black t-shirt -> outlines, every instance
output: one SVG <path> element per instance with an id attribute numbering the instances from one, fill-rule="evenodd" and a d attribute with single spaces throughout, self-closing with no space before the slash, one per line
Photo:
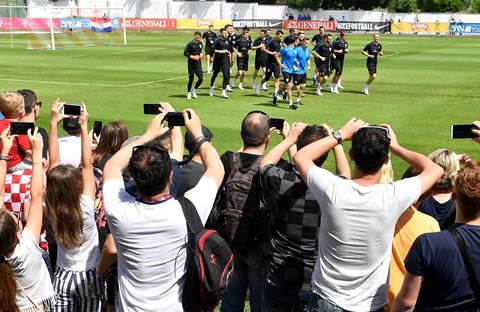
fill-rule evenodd
<path id="1" fill-rule="evenodd" d="M 375 45 L 372 41 L 371 43 L 367 44 L 363 50 L 364 51 L 368 53 L 369 55 L 373 55 L 375 57 L 372 59 L 367 57 L 367 65 L 369 64 L 376 65 L 377 63 L 377 61 L 378 53 L 382 51 L 382 45 L 380 44 Z"/>
<path id="2" fill-rule="evenodd" d="M 235 48 L 236 48 L 238 52 L 242 53 L 243 58 L 247 59 L 248 57 L 248 52 L 251 48 L 251 42 L 248 40 L 243 38 L 239 38 L 235 43 Z"/>
<path id="3" fill-rule="evenodd" d="M 269 51 L 271 52 L 275 52 L 276 53 L 280 51 L 282 46 L 281 47 L 281 42 L 277 42 L 273 37 L 267 44 L 265 48 Z M 267 63 L 272 64 L 276 64 L 276 60 L 274 55 L 267 54 Z"/>
<path id="4" fill-rule="evenodd" d="M 232 51 L 232 47 L 229 43 L 228 39 L 224 39 L 219 37 L 215 41 L 212 47 L 212 49 L 217 50 L 227 50 L 231 52 Z M 215 53 L 214 58 L 214 63 L 218 64 L 223 63 L 230 63 L 230 58 L 229 54 L 225 53 Z"/>
<path id="5" fill-rule="evenodd" d="M 322 35 L 318 34 L 317 34 L 313 36 L 312 41 L 313 44 L 317 44 L 322 42 Z"/>
<path id="6" fill-rule="evenodd" d="M 257 48 L 259 49 L 256 49 L 256 59 L 259 60 L 266 60 L 267 57 L 267 53 L 263 52 L 261 48 Z M 262 43 L 266 46 L 267 40 L 265 37 L 263 40 L 259 37 L 260 38 L 255 39 L 252 45 L 253 46 L 255 47 L 261 45 Z"/>
<path id="7" fill-rule="evenodd" d="M 229 34 L 227 38 L 228 41 L 230 45 L 230 46 L 234 47 L 233 46 L 237 40 L 241 38 L 241 36 L 237 34 L 233 33 L 234 34 Z"/>
<path id="8" fill-rule="evenodd" d="M 321 56 L 326 58 L 325 61 L 316 58 L 317 64 L 322 65 L 328 66 L 331 52 L 332 51 L 332 47 L 323 43 L 319 44 L 318 44 L 314 47 L 314 51 Z"/>
<path id="9" fill-rule="evenodd" d="M 348 49 L 348 44 L 345 40 L 345 42 L 343 42 L 339 40 L 337 41 L 335 41 L 333 45 L 333 50 L 343 50 L 343 52 L 341 53 L 336 53 L 334 52 L 336 59 L 336 60 L 341 61 L 343 61 L 345 56 L 345 49 Z"/>
<path id="10" fill-rule="evenodd" d="M 184 50 L 184 56 L 186 56 L 188 58 L 188 62 L 191 63 L 196 63 L 200 61 L 201 60 L 198 61 L 194 60 L 189 57 L 191 55 L 200 55 L 202 52 L 203 44 L 204 43 L 200 42 L 197 43 L 192 40 L 186 46 Z"/>
<path id="11" fill-rule="evenodd" d="M 202 39 L 205 39 L 205 47 L 207 48 L 211 48 L 214 42 L 217 37 L 217 35 L 216 33 L 211 31 L 208 31 L 203 33 Z"/>

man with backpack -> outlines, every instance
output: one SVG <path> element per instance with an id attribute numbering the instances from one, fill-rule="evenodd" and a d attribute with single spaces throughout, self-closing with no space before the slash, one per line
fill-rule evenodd
<path id="1" fill-rule="evenodd" d="M 139 138 L 117 152 L 108 162 L 103 173 L 103 194 L 106 216 L 117 248 L 120 303 L 119 311 L 185 311 L 180 296 L 184 288 L 187 256 L 186 238 L 189 234 L 181 203 L 173 198 L 169 191 L 169 187 L 172 181 L 172 167 L 168 153 L 163 147 L 147 144 L 164 133 L 169 130 L 162 123 L 168 111 L 166 103 L 160 103 L 160 112 L 149 124 L 145 133 Z M 206 170 L 196 187 L 187 192 L 185 196 L 194 206 L 202 223 L 206 222 L 224 173 L 221 161 L 215 149 L 202 134 L 200 120 L 193 110 L 185 109 L 183 113 L 186 129 L 192 134 Z M 140 195 L 136 198 L 126 193 L 122 174 L 127 166 Z"/>
<path id="2" fill-rule="evenodd" d="M 262 156 L 269 142 L 270 125 L 269 118 L 263 111 L 252 111 L 242 120 L 241 133 L 243 148 L 241 152 L 234 153 L 230 151 L 222 155 L 221 159 L 225 169 L 225 176 L 218 196 L 216 212 L 220 214 L 216 223 L 218 231 L 229 243 L 233 252 L 235 265 L 230 283 L 222 300 L 221 311 L 244 311 L 244 306 L 247 290 L 250 289 L 250 307 L 253 312 L 260 311 L 260 296 L 264 275 L 263 263 L 265 242 L 267 237 L 267 218 L 260 199 L 259 169 Z"/>

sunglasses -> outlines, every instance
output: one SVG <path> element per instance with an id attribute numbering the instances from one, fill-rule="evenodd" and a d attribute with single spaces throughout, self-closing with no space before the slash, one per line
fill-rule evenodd
<path id="1" fill-rule="evenodd" d="M 155 151 L 161 154 L 162 156 L 163 162 L 163 166 L 165 167 L 168 160 L 167 155 L 168 157 L 168 153 L 166 150 L 163 146 L 151 145 L 141 145 L 133 147 L 132 152 L 132 154 L 134 154 L 138 151 L 147 150 L 151 151 Z"/>
<path id="2" fill-rule="evenodd" d="M 20 213 L 16 212 L 12 212 L 12 214 L 16 216 L 17 220 L 16 230 L 18 231 L 18 230 L 20 226 L 21 219 L 20 218 Z"/>
<path id="3" fill-rule="evenodd" d="M 37 101 L 39 102 L 35 103 L 35 105 L 39 106 L 41 109 L 42 105 L 42 101 Z"/>

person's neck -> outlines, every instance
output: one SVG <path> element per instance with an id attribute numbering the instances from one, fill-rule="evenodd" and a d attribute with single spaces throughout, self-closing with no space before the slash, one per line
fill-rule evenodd
<path id="1" fill-rule="evenodd" d="M 259 147 L 244 147 L 242 151 L 244 153 L 252 154 L 257 155 L 263 155 L 263 154 L 265 150 L 265 145 L 263 145 Z"/>
<path id="2" fill-rule="evenodd" d="M 169 191 L 165 191 L 161 193 L 153 196 L 148 196 L 140 194 L 139 193 L 138 199 L 143 202 L 152 203 L 161 202 L 172 197 L 172 196 Z"/>
<path id="3" fill-rule="evenodd" d="M 354 169 L 352 181 L 362 186 L 370 186 L 378 184 L 380 179 L 380 170 L 377 172 L 373 174 L 367 174 L 362 171 L 356 167 L 354 167 Z"/>
<path id="4" fill-rule="evenodd" d="M 31 112 L 33 113 L 29 113 L 31 114 L 26 115 L 19 119 L 20 122 L 35 122 L 35 117 L 33 111 Z"/>

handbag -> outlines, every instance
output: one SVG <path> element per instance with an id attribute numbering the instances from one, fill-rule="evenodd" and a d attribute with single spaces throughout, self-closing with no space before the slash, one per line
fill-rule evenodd
<path id="1" fill-rule="evenodd" d="M 18 282 L 16 279 L 16 281 L 17 287 L 24 293 L 27 298 L 33 305 L 35 309 L 34 311 L 39 312 L 44 312 L 44 310 L 43 305 L 39 305 L 31 296 Z"/>

